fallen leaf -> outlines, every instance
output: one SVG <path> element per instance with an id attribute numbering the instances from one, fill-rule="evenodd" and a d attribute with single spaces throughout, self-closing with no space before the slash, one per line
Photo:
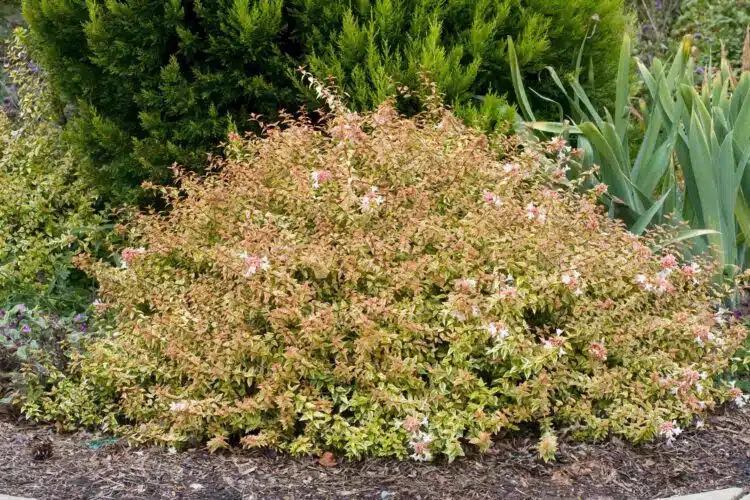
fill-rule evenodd
<path id="1" fill-rule="evenodd" d="M 562 485 L 568 485 L 572 484 L 572 482 L 568 476 L 564 473 L 560 471 L 555 471 L 552 475 L 551 479 L 554 483 Z"/>
<path id="2" fill-rule="evenodd" d="M 332 452 L 324 452 L 322 456 L 318 460 L 319 464 L 324 467 L 334 467 L 336 464 L 336 458 Z"/>

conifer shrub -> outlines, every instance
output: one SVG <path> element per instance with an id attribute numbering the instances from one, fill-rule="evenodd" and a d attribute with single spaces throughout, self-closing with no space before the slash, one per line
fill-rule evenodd
<path id="1" fill-rule="evenodd" d="M 608 89 L 615 73 L 618 48 L 624 26 L 622 0 L 377 0 L 250 0 L 183 2 L 56 0 L 24 0 L 24 13 L 32 32 L 31 42 L 57 93 L 79 110 L 70 126 L 72 139 L 93 159 L 87 174 L 98 180 L 104 193 L 118 199 L 131 199 L 142 181 L 167 182 L 173 161 L 197 171 L 205 164 L 206 155 L 228 131 L 248 130 L 252 112 L 272 118 L 281 107 L 293 112 L 311 99 L 293 71 L 297 65 L 308 65 L 320 79 L 333 75 L 355 109 L 372 109 L 403 86 L 419 86 L 419 72 L 429 71 L 450 104 L 459 107 L 472 122 L 503 128 L 512 114 L 511 108 L 479 103 L 478 96 L 506 94 L 512 89 L 504 46 L 509 35 L 516 39 L 523 73 L 531 78 L 549 64 L 565 74 L 575 67 L 576 52 L 596 19 L 597 29 L 586 45 L 584 62 L 596 61 L 597 88 Z M 415 112 L 421 108 L 416 98 L 400 103 L 401 110 Z M 475 115 L 481 108 L 493 116 L 482 118 Z"/>
<path id="2" fill-rule="evenodd" d="M 82 257 L 79 264 L 100 282 L 99 322 L 107 325 L 105 337 L 89 343 L 86 354 L 75 359 L 70 374 L 53 371 L 47 380 L 35 379 L 24 409 L 29 418 L 58 421 L 61 428 L 96 426 L 128 436 L 131 440 L 183 447 L 206 441 L 212 450 L 238 444 L 251 448 L 269 446 L 295 454 L 333 452 L 351 457 L 373 455 L 426 460 L 438 455 L 461 456 L 468 445 L 487 450 L 493 435 L 530 423 L 541 430 L 539 453 L 546 460 L 554 458 L 558 431 L 580 439 L 602 439 L 614 434 L 638 442 L 674 435 L 727 398 L 741 395 L 720 385 L 718 378 L 745 332 L 715 305 L 724 293 L 711 282 L 714 265 L 704 261 L 682 262 L 675 247 L 656 252 L 666 233 L 640 239 L 601 212 L 595 201 L 607 187 L 580 194 L 562 179 L 577 154 L 559 138 L 541 148 L 514 138 L 486 138 L 438 107 L 413 119 L 401 118 L 388 102 L 372 113 L 337 112 L 323 129 L 301 120 L 265 129 L 264 138 L 231 136 L 227 159 L 214 161 L 216 172 L 205 178 L 178 171 L 179 187 L 161 188 L 169 203 L 169 212 L 141 214 L 126 228 L 133 245 L 121 251 L 121 266 Z"/>

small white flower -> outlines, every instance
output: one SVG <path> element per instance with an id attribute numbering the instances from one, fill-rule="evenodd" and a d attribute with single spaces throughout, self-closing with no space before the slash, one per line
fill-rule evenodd
<path id="1" fill-rule="evenodd" d="M 696 419 L 695 425 L 696 429 L 700 429 L 704 428 L 705 424 L 703 420 L 698 419 L 697 421 Z"/>
<path id="2" fill-rule="evenodd" d="M 556 333 L 557 336 L 561 336 L 564 332 L 564 330 L 559 328 L 557 328 L 555 333 Z"/>
<path id="3" fill-rule="evenodd" d="M 368 211 L 375 206 L 379 206 L 384 204 L 385 200 L 383 196 L 377 195 L 378 188 L 376 186 L 372 186 L 370 192 L 364 195 L 361 200 L 361 208 L 364 212 Z"/>
<path id="4" fill-rule="evenodd" d="M 527 218 L 531 220 L 533 220 L 536 216 L 538 212 L 538 211 L 531 202 L 526 208 L 527 214 Z"/>
<path id="5" fill-rule="evenodd" d="M 719 325 L 723 325 L 727 322 L 726 321 L 723 317 L 730 313 L 731 312 L 723 308 L 719 308 L 714 318 L 715 323 Z"/>
<path id="6" fill-rule="evenodd" d="M 580 297 L 584 293 L 581 288 L 577 288 L 574 292 L 574 294 L 576 297 Z"/>
<path id="7" fill-rule="evenodd" d="M 463 314 L 459 312 L 454 310 L 451 310 L 446 312 L 447 315 L 451 317 L 460 321 L 465 321 L 467 317 Z"/>
<path id="8" fill-rule="evenodd" d="M 480 307 L 474 306 L 472 308 L 472 315 L 475 317 L 479 317 L 481 313 Z"/>
<path id="9" fill-rule="evenodd" d="M 411 458 L 418 461 L 428 461 L 432 459 L 432 454 L 429 449 L 429 445 L 432 441 L 432 438 L 428 433 L 420 432 L 415 433 L 409 444 L 414 453 L 410 455 Z"/>
<path id="10" fill-rule="evenodd" d="M 493 206 L 500 208 L 503 204 L 503 203 L 500 197 L 494 193 L 485 190 L 484 195 L 484 199 L 487 204 Z"/>
<path id="11" fill-rule="evenodd" d="M 268 257 L 260 257 L 252 255 L 248 256 L 244 251 L 240 256 L 245 262 L 248 267 L 247 267 L 245 275 L 248 278 L 260 271 L 267 271 L 270 267 L 270 263 Z"/>
<path id="12" fill-rule="evenodd" d="M 175 402 L 170 404 L 170 411 L 178 413 L 184 412 L 188 410 L 189 408 L 189 404 L 188 402 L 183 400 L 184 401 Z"/>
<path id="13" fill-rule="evenodd" d="M 520 165 L 517 163 L 504 163 L 503 168 L 504 172 L 508 174 L 518 172 L 520 169 Z"/>
<path id="14" fill-rule="evenodd" d="M 572 283 L 573 279 L 570 275 L 566 274 L 564 274 L 563 276 L 562 274 L 561 280 L 563 284 L 568 285 Z"/>
<path id="15" fill-rule="evenodd" d="M 657 278 L 659 281 L 663 281 L 667 279 L 672 273 L 672 269 L 665 269 L 657 273 Z"/>
<path id="16" fill-rule="evenodd" d="M 660 434 L 666 438 L 668 443 L 673 442 L 675 438 L 679 436 L 682 432 L 682 430 L 677 424 L 674 420 L 670 422 L 664 422 L 661 427 Z"/>
<path id="17" fill-rule="evenodd" d="M 637 276 L 636 276 L 635 280 L 638 285 L 644 286 L 648 281 L 646 276 L 642 274 L 641 274 Z"/>
<path id="18" fill-rule="evenodd" d="M 490 323 L 486 328 L 490 334 L 491 337 L 498 341 L 501 341 L 505 339 L 510 336 L 510 332 L 506 327 L 502 325 L 498 325 L 497 323 Z"/>
<path id="19" fill-rule="evenodd" d="M 505 280 L 507 283 L 511 283 L 514 282 L 514 276 L 513 278 L 512 274 L 508 274 L 508 275 Z"/>

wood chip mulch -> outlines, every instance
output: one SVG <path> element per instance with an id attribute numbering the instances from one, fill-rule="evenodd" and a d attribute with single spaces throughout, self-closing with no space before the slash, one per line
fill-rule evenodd
<path id="1" fill-rule="evenodd" d="M 474 455 L 448 463 L 423 464 L 374 459 L 348 463 L 328 454 L 322 458 L 295 459 L 268 451 L 210 454 L 203 448 L 175 454 L 163 448 L 131 448 L 116 439 L 88 433 L 61 435 L 46 427 L 24 425 L 7 417 L 0 419 L 0 493 L 41 499 L 252 499 L 363 498 L 385 500 L 408 499 L 536 499 L 540 498 L 647 499 L 731 487 L 750 488 L 750 407 L 742 411 L 730 410 L 710 417 L 704 430 L 684 432 L 674 444 L 659 443 L 635 447 L 614 439 L 601 443 L 562 442 L 557 464 L 545 465 L 536 460 L 534 436 L 515 436 L 498 439 L 487 455 Z"/>

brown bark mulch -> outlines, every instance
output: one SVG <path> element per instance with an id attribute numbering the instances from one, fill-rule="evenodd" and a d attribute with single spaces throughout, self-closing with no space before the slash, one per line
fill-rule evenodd
<path id="1" fill-rule="evenodd" d="M 162 448 L 129 448 L 121 442 L 88 433 L 60 435 L 48 427 L 23 425 L 6 417 L 0 420 L 0 494 L 17 495 L 43 499 L 252 499 L 363 498 L 384 500 L 407 499 L 529 499 L 533 498 L 648 499 L 729 487 L 750 487 L 750 408 L 742 411 L 732 410 L 710 417 L 704 430 L 686 432 L 669 446 L 665 442 L 635 447 L 614 439 L 601 443 L 562 442 L 558 463 L 547 465 L 537 462 L 532 435 L 498 438 L 488 454 L 461 458 L 452 463 L 420 463 L 373 459 L 356 462 L 340 461 L 333 467 L 322 467 L 315 458 L 294 459 L 267 451 L 210 454 L 202 448 L 176 454 Z"/>

